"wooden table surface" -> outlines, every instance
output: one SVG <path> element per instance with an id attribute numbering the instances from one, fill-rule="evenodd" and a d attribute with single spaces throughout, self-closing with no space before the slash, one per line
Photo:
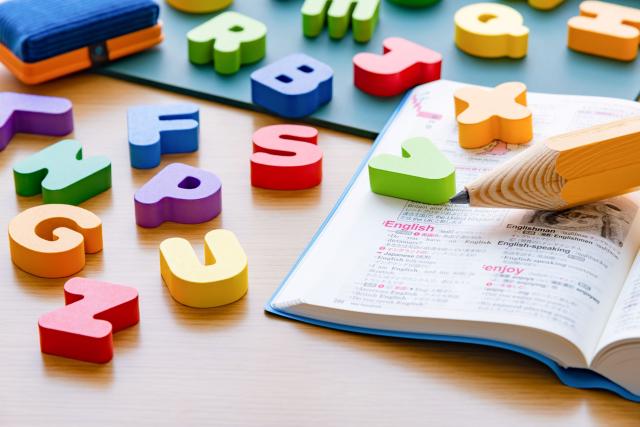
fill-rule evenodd
<path id="1" fill-rule="evenodd" d="M 577 390 L 563 386 L 548 369 L 533 360 L 510 352 L 477 346 L 372 337 L 328 330 L 266 315 L 263 307 L 338 197 L 370 145 L 371 141 L 321 129 L 320 144 L 325 153 L 324 183 L 318 188 L 297 192 L 278 192 L 251 188 L 249 178 L 250 137 L 256 128 L 280 122 L 275 118 L 88 74 L 32 88 L 22 86 L 0 69 L 0 89 L 68 97 L 74 102 L 76 129 L 74 135 L 84 146 L 85 156 L 104 154 L 113 161 L 113 189 L 82 204 L 102 218 L 104 230 L 104 252 L 90 256 L 81 276 L 130 285 L 140 290 L 141 324 L 115 334 L 115 356 L 111 364 L 97 365 L 40 354 L 36 320 L 40 315 L 63 305 L 63 280 L 40 279 L 19 270 L 11 264 L 6 231 L 0 233 L 0 425 L 155 425 L 347 426 L 474 425 L 640 425 L 640 407 L 606 392 Z M 223 182 L 223 214 L 215 220 L 199 225 L 166 224 L 151 231 L 135 227 L 133 193 L 159 170 L 133 170 L 129 164 L 125 113 L 129 105 L 191 101 L 201 105 L 201 149 L 194 154 L 165 156 L 162 163 L 183 162 L 215 172 Z M 160 277 L 158 245 L 166 237 L 185 236 L 201 254 L 204 233 L 220 227 L 234 231 L 248 254 L 250 270 L 249 294 L 237 303 L 214 309 L 191 309 L 173 301 Z M 52 138 L 18 134 L 0 155 L 0 227 L 5 230 L 10 219 L 26 208 L 40 204 L 40 197 L 24 198 L 15 196 L 11 164 L 57 140 Z"/>

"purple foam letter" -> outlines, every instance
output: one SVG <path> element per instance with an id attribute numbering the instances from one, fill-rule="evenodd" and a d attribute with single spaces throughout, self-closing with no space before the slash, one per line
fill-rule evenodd
<path id="1" fill-rule="evenodd" d="M 148 228 L 154 228 L 166 221 L 188 224 L 194 224 L 208 221 L 219 215 L 221 211 L 221 182 L 217 176 L 209 172 L 185 164 L 175 163 L 167 166 L 142 187 L 134 196 L 136 221 L 138 225 Z"/>
<path id="2" fill-rule="evenodd" d="M 16 133 L 20 132 L 43 135 L 58 136 L 67 135 L 73 131 L 73 120 L 72 105 L 70 101 L 64 98 L 52 97 L 6 92 L 0 92 L 0 152 L 5 148 Z"/>

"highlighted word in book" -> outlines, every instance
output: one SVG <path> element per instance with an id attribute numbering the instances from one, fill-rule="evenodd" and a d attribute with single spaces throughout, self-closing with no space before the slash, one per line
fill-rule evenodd
<path id="1" fill-rule="evenodd" d="M 12 219 L 9 225 L 9 240 L 11 257 L 15 265 L 24 271 L 39 277 L 52 278 L 57 278 L 70 276 L 82 270 L 85 264 L 85 253 L 93 254 L 101 251 L 103 246 L 102 233 L 102 224 L 100 218 L 88 210 L 75 206 L 69 205 L 50 204 L 33 207 L 24 211 Z"/>
<path id="2" fill-rule="evenodd" d="M 354 56 L 353 60 L 354 68 L 354 84 L 364 92 L 377 96 L 393 96 L 403 93 L 408 89 L 417 85 L 440 79 L 441 71 L 442 57 L 439 53 L 402 38 L 394 37 L 385 39 L 383 43 L 384 55 L 379 55 L 368 53 L 360 53 Z"/>
<path id="3" fill-rule="evenodd" d="M 161 162 L 161 156 L 165 154 L 186 153 L 197 151 L 199 144 L 199 107 L 192 104 L 174 104 L 172 105 L 159 105 L 139 106 L 130 108 L 128 112 L 128 134 L 131 166 L 140 169 L 156 168 Z"/>
<path id="4" fill-rule="evenodd" d="M 430 204 L 445 204 L 455 193 L 455 169 L 453 165 L 428 138 L 417 137 L 402 142 L 402 157 L 389 154 L 380 154 L 371 159 L 368 165 L 371 190 L 375 193 L 388 196 Z"/>
<path id="5" fill-rule="evenodd" d="M 234 74 L 240 70 L 241 66 L 257 62 L 264 58 L 266 51 L 267 27 L 259 21 L 236 12 L 228 11 L 220 14 L 193 29 L 187 34 L 189 55 L 189 60 L 195 64 L 208 64 L 212 62 L 217 73 L 224 74 Z"/>
<path id="6" fill-rule="evenodd" d="M 43 203 L 56 203 L 77 205 L 111 188 L 111 163 L 109 159 L 103 156 L 94 156 L 83 159 L 83 149 L 79 142 L 72 140 L 64 140 L 48 147 L 20 161 L 14 165 L 13 170 L 16 192 L 19 196 L 32 196 L 42 193 Z"/>
<path id="7" fill-rule="evenodd" d="M 64 136 L 74 131 L 72 105 L 68 99 L 61 98 L 6 92 L 0 92 L 0 151 L 4 150 L 16 133 L 24 133 L 53 136 Z"/>
<path id="8" fill-rule="evenodd" d="M 160 245 L 160 255 L 161 275 L 173 298 L 177 301 L 190 307 L 205 308 L 220 306 L 237 301 L 246 294 L 248 287 L 248 265 L 245 253 L 235 235 L 231 231 L 219 229 L 210 232 L 205 235 L 205 261 L 204 266 L 199 260 L 192 247 L 187 240 L 180 238 L 170 238 L 163 241 Z"/>
<path id="9" fill-rule="evenodd" d="M 366 42 L 370 40 L 376 28 L 379 18 L 380 0 L 306 0 L 301 8 L 304 35 L 308 37 L 317 37 L 327 25 L 330 38 L 342 39 L 346 34 L 351 24 L 354 40 L 358 42 Z"/>
<path id="10" fill-rule="evenodd" d="M 619 60 L 628 61 L 636 59 L 640 42 L 640 9 L 623 6 L 611 3 L 596 1 L 585 1 L 580 4 L 580 16 L 571 18 L 568 22 L 568 46 L 573 50 L 585 53 Z"/>
<path id="11" fill-rule="evenodd" d="M 533 137 L 532 113 L 527 106 L 526 94 L 527 90 L 524 84 L 517 82 L 508 82 L 491 89 L 486 89 L 473 86 L 464 87 L 455 91 L 454 95 L 455 111 L 458 125 L 460 146 L 464 148 L 478 148 L 486 145 L 497 139 L 510 144 L 521 144 L 528 143 Z"/>
<path id="12" fill-rule="evenodd" d="M 251 78 L 251 84 L 252 102 L 270 111 L 284 117 L 291 118 L 300 118 L 313 113 L 323 105 L 327 103 L 332 99 L 333 89 L 333 70 L 327 65 L 311 57 L 300 53 L 287 56 L 252 73 Z"/>
<path id="13" fill-rule="evenodd" d="M 524 20 L 521 14 L 511 7 L 496 3 L 477 3 L 464 7 L 457 11 L 454 17 L 455 27 L 455 42 L 459 49 L 473 56 L 489 58 L 498 58 L 502 57 L 521 58 L 527 54 L 529 29 L 523 25 Z"/>
<path id="14" fill-rule="evenodd" d="M 166 221 L 187 224 L 194 224 L 208 221 L 218 216 L 222 208 L 222 187 L 220 179 L 210 172 L 184 164 L 176 163 L 167 166 L 136 192 L 134 198 L 136 222 L 139 226 L 150 228 L 157 227 Z"/>
<path id="15" fill-rule="evenodd" d="M 126 286 L 76 277 L 66 282 L 64 286 L 65 306 L 41 316 L 38 322 L 41 350 L 45 353 L 95 363 L 107 363 L 113 358 L 113 333 L 135 325 L 139 322 L 139 314 L 138 293 L 136 289 Z"/>
<path id="16" fill-rule="evenodd" d="M 321 149 L 317 146 L 318 140 L 318 131 L 312 127 L 296 125 L 274 125 L 261 128 L 253 134 L 253 154 L 251 158 L 251 184 L 256 187 L 279 190 L 297 190 L 309 188 L 319 185 L 322 180 L 322 164 L 323 154 Z"/>

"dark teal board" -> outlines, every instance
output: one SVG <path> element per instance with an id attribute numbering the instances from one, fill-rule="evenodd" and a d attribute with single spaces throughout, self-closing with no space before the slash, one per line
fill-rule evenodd
<path id="1" fill-rule="evenodd" d="M 525 24 L 530 28 L 529 55 L 523 60 L 474 58 L 459 51 L 453 43 L 453 16 L 461 6 L 479 2 L 472 0 L 443 0 L 434 6 L 417 9 L 409 9 L 398 6 L 387 0 L 382 0 L 381 19 L 374 38 L 365 45 L 353 41 L 349 33 L 343 40 L 331 40 L 326 33 L 314 39 L 307 39 L 302 34 L 300 11 L 302 0 L 235 0 L 231 9 L 260 20 L 268 26 L 268 56 L 259 63 L 245 67 L 234 76 L 222 76 L 215 73 L 212 66 L 195 66 L 188 62 L 186 32 L 214 15 L 187 15 L 162 4 L 161 18 L 164 22 L 166 41 L 158 48 L 117 62 L 101 70 L 105 74 L 230 104 L 260 110 L 251 104 L 250 87 L 250 72 L 291 53 L 304 52 L 330 65 L 334 70 L 334 99 L 306 121 L 312 123 L 371 137 L 380 131 L 402 97 L 378 98 L 364 94 L 353 86 L 352 56 L 361 51 L 381 52 L 383 38 L 400 35 L 444 54 L 442 78 L 490 86 L 506 81 L 523 81 L 531 91 L 606 96 L 634 99 L 640 89 L 640 59 L 627 63 L 575 53 L 566 48 L 567 19 L 578 14 L 578 0 L 568 0 L 555 10 L 544 12 L 533 9 L 523 0 L 499 1 L 518 9 L 525 16 Z M 639 0 L 616 0 L 621 4 L 637 6 Z"/>

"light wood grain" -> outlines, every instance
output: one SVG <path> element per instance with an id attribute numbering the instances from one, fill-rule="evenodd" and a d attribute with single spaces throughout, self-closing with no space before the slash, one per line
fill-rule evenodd
<path id="1" fill-rule="evenodd" d="M 538 143 L 489 172 L 481 176 L 466 186 L 471 206 L 480 207 L 506 207 L 530 209 L 556 210 L 567 208 L 567 202 L 561 197 L 561 193 L 565 179 L 556 172 L 556 164 L 558 157 L 558 152 L 550 149 L 543 143 Z"/>
<path id="2" fill-rule="evenodd" d="M 634 116 L 555 136 L 534 145 L 488 173 L 480 177 L 467 186 L 471 205 L 485 207 L 507 207 L 552 210 L 561 210 L 631 192 L 640 188 L 640 116 Z"/>
<path id="3" fill-rule="evenodd" d="M 179 161 L 213 170 L 223 181 L 223 215 L 216 220 L 196 226 L 166 224 L 157 229 L 145 230 L 135 227 L 132 194 L 158 170 L 132 170 L 129 165 L 126 132 L 126 107 L 131 104 L 180 101 L 188 98 L 91 75 L 78 76 L 33 89 L 18 86 L 4 71 L 0 71 L 0 89 L 66 96 L 73 100 L 76 114 L 76 138 L 85 144 L 85 155 L 104 154 L 113 159 L 114 189 L 83 204 L 104 219 L 105 251 L 89 257 L 83 276 L 135 286 L 140 291 L 141 324 L 116 334 L 116 356 L 110 365 L 93 365 L 40 354 L 38 344 L 37 317 L 63 304 L 62 280 L 39 279 L 15 269 L 9 258 L 6 225 L 17 212 L 40 203 L 39 197 L 23 199 L 15 196 L 10 169 L 14 162 L 54 141 L 50 138 L 20 135 L 0 155 L 1 201 L 0 278 L 0 425 L 59 426 L 84 425 L 185 425 L 318 426 L 503 425 L 507 426 L 638 425 L 640 406 L 606 393 L 582 391 L 562 386 L 549 370 L 528 358 L 509 352 L 475 346 L 369 337 L 318 328 L 265 315 L 262 307 L 329 211 L 371 144 L 366 140 L 322 130 L 319 143 L 326 153 L 324 182 L 319 188 L 298 192 L 280 192 L 252 189 L 248 181 L 252 131 L 260 126 L 280 122 L 272 117 L 198 101 L 202 109 L 202 145 L 197 154 L 166 156 L 162 164 Z M 159 273 L 158 243 L 171 236 L 187 237 L 201 254 L 204 233 L 219 226 L 235 231 L 249 256 L 250 291 L 240 302 L 216 309 L 192 309 L 174 302 L 163 285 Z"/>

